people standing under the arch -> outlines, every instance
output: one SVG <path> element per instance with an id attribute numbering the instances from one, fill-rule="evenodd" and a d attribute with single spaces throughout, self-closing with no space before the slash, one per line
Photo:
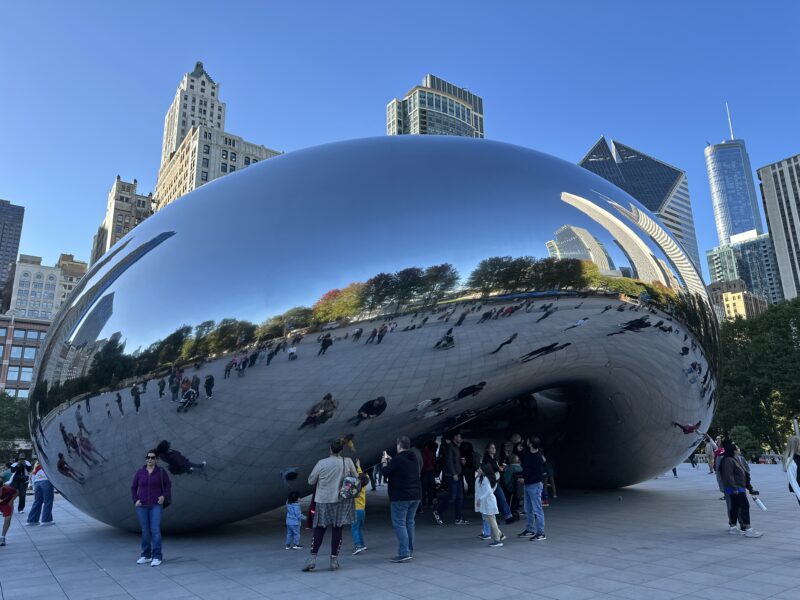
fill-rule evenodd
<path id="1" fill-rule="evenodd" d="M 736 447 L 734 443 L 728 440 L 723 443 L 724 454 L 719 464 L 719 469 L 724 492 L 728 503 L 728 512 L 729 534 L 741 534 L 751 538 L 761 538 L 762 534 L 751 527 L 749 504 L 747 498 L 747 491 L 750 486 L 747 473 L 736 456 Z M 741 526 L 737 528 L 737 521 Z"/>
<path id="2" fill-rule="evenodd" d="M 162 546 L 162 537 L 160 528 L 161 520 L 165 504 L 169 504 L 171 496 L 171 483 L 168 473 L 156 464 L 157 456 L 156 450 L 152 449 L 146 453 L 146 462 L 144 466 L 135 472 L 131 486 L 131 496 L 134 504 L 141 529 L 141 554 L 136 564 L 144 564 L 150 562 L 153 567 L 160 565 L 163 559 Z"/>
<path id="3" fill-rule="evenodd" d="M 351 527 L 351 533 L 354 545 L 352 553 L 354 555 L 359 554 L 367 549 L 364 539 L 364 529 L 366 510 L 366 493 L 367 485 L 370 480 L 368 476 L 364 474 L 361 465 L 360 461 L 357 457 L 354 461 L 357 471 L 359 475 L 361 486 L 360 492 L 354 501 L 355 513 L 355 519 Z"/>
<path id="4" fill-rule="evenodd" d="M 443 455 L 442 480 L 447 482 L 447 495 L 444 501 L 439 504 L 439 508 L 433 512 L 434 519 L 439 526 L 444 524 L 441 516 L 452 504 L 456 525 L 465 525 L 469 523 L 463 518 L 462 507 L 463 509 L 464 490 L 462 482 L 462 467 L 461 456 L 458 447 L 453 444 L 453 437 L 445 436 L 444 440 Z"/>
<path id="5" fill-rule="evenodd" d="M 32 466 L 30 462 L 26 460 L 24 452 L 20 452 L 17 460 L 11 464 L 12 477 L 9 483 L 18 491 L 18 513 L 25 513 L 26 495 L 30 474 L 32 470 Z"/>
<path id="6" fill-rule="evenodd" d="M 303 547 L 300 543 L 300 523 L 307 518 L 302 514 L 299 502 L 299 495 L 297 491 L 293 491 L 288 494 L 286 505 L 286 523 L 287 533 L 285 543 L 285 549 L 302 549 Z"/>
<path id="7" fill-rule="evenodd" d="M 421 495 L 420 467 L 416 456 L 411 450 L 410 439 L 406 436 L 400 436 L 396 442 L 396 448 L 397 454 L 392 458 L 384 451 L 381 462 L 383 471 L 388 478 L 388 494 L 390 501 L 391 520 L 398 542 L 398 554 L 391 561 L 397 563 L 410 561 L 413 557 L 415 537 L 415 516 L 420 503 Z"/>
<path id="8" fill-rule="evenodd" d="M 789 490 L 794 493 L 800 505 L 800 437 L 796 436 L 791 436 L 788 442 L 783 462 L 783 468 L 787 475 L 789 486 Z"/>
<path id="9" fill-rule="evenodd" d="M 524 484 L 524 505 L 527 519 L 526 528 L 518 537 L 528 537 L 533 541 L 546 540 L 544 512 L 542 502 L 542 496 L 544 473 L 544 460 L 539 448 L 541 443 L 538 437 L 529 437 L 522 452 L 521 460 L 522 468 L 522 480 Z"/>
<path id="10" fill-rule="evenodd" d="M 134 408 L 135 406 L 135 411 L 138 415 L 140 409 L 141 401 L 141 391 L 137 382 L 132 387 L 130 392 L 133 398 Z"/>
<path id="11" fill-rule="evenodd" d="M 37 461 L 34 466 L 31 476 L 34 493 L 34 501 L 27 519 L 26 525 L 31 526 L 41 525 L 46 526 L 53 525 L 52 509 L 54 498 L 54 489 L 52 484 L 49 480 L 40 463 Z"/>
<path id="12" fill-rule="evenodd" d="M 13 500 L 17 497 L 18 493 L 17 489 L 10 485 L 0 484 L 0 514 L 3 518 L 2 533 L 0 536 L 0 546 L 6 546 L 6 537 L 11 523 L 13 511 Z"/>
<path id="13" fill-rule="evenodd" d="M 317 462 L 308 478 L 308 485 L 316 486 L 315 495 L 316 508 L 313 523 L 313 537 L 310 556 L 302 570 L 307 573 L 316 569 L 316 558 L 323 541 L 326 530 L 330 527 L 332 534 L 331 541 L 330 568 L 333 572 L 339 568 L 338 557 L 342 540 L 342 527 L 353 523 L 355 519 L 354 499 L 341 497 L 340 492 L 345 477 L 352 476 L 357 477 L 357 471 L 351 459 L 341 456 L 343 445 L 338 439 L 330 447 L 330 456 Z"/>
<path id="14" fill-rule="evenodd" d="M 505 520 L 507 525 L 515 521 L 511 510 L 508 504 L 502 480 L 502 476 L 505 466 L 499 462 L 495 443 L 488 443 L 482 459 L 482 464 L 491 466 L 493 481 L 490 481 L 493 489 L 499 511 Z M 484 475 L 488 476 L 488 471 L 484 468 Z M 484 527 L 484 533 L 488 533 L 487 527 Z"/>
<path id="15" fill-rule="evenodd" d="M 497 524 L 496 516 L 499 512 L 495 491 L 498 487 L 496 481 L 495 474 L 490 463 L 483 463 L 476 469 L 475 492 L 475 512 L 480 514 L 485 527 L 480 537 L 484 539 L 491 539 L 489 546 L 494 548 L 503 547 L 503 541 L 504 537 Z M 488 528 L 490 533 L 485 532 Z"/>
<path id="16" fill-rule="evenodd" d="M 320 342 L 320 348 L 318 352 L 318 356 L 326 354 L 329 347 L 333 345 L 333 339 L 329 333 L 324 336 Z"/>

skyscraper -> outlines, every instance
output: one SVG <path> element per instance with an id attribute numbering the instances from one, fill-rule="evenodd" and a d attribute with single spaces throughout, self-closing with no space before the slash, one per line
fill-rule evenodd
<path id="1" fill-rule="evenodd" d="M 728 282 L 741 280 L 749 291 L 766 299 L 769 304 L 781 302 L 784 298 L 774 248 L 768 233 L 758 234 L 755 229 L 746 232 L 732 235 L 729 244 L 720 246 L 707 251 L 706 255 L 710 276 L 712 283 Z"/>
<path id="2" fill-rule="evenodd" d="M 4 287 L 8 279 L 9 271 L 12 265 L 16 262 L 19 249 L 19 245 L 24 215 L 24 207 L 11 204 L 10 201 L 0 199 L 0 290 Z"/>
<path id="3" fill-rule="evenodd" d="M 608 274 L 615 270 L 613 261 L 603 245 L 586 229 L 566 224 L 556 230 L 554 235 L 555 239 L 545 242 L 551 257 L 562 259 L 568 258 L 591 261 L 596 264 L 601 273 Z"/>
<path id="4" fill-rule="evenodd" d="M 281 153 L 247 141 L 240 137 L 224 131 L 226 106 L 219 98 L 219 86 L 204 69 L 202 62 L 198 62 L 193 72 L 185 74 L 179 85 L 174 99 L 165 116 L 161 164 L 158 175 L 154 200 L 154 210 L 159 210 L 181 196 L 212 180 Z"/>
<path id="5" fill-rule="evenodd" d="M 795 155 L 786 159 L 759 168 L 757 172 L 770 236 L 773 243 L 784 296 L 787 301 L 800 295 L 800 239 L 797 232 L 800 227 L 800 192 L 797 187 L 800 183 L 800 155 Z"/>
<path id="6" fill-rule="evenodd" d="M 481 138 L 485 137 L 484 132 L 483 99 L 464 88 L 458 87 L 431 74 L 426 74 L 421 84 L 411 89 L 402 100 L 394 99 L 387 106 L 387 135 L 418 134 L 443 135 L 451 135 Z"/>
<path id="7" fill-rule="evenodd" d="M 611 182 L 625 191 L 658 216 L 670 233 L 681 245 L 698 270 L 700 264 L 693 216 L 688 187 L 688 181 L 685 172 L 639 151 L 613 140 L 610 146 L 602 136 L 578 164 Z"/>
<path id="8" fill-rule="evenodd" d="M 93 239 L 93 245 L 90 257 L 90 264 L 93 264 L 127 233 L 142 221 L 153 214 L 153 202 L 152 193 L 144 196 L 137 193 L 137 179 L 132 182 L 123 181 L 118 174 L 108 196 L 106 216 Z"/>
<path id="9" fill-rule="evenodd" d="M 732 235 L 754 230 L 759 234 L 763 233 L 751 167 L 744 140 L 733 139 L 706 146 L 704 153 L 717 231 L 720 245 L 728 244 Z"/>

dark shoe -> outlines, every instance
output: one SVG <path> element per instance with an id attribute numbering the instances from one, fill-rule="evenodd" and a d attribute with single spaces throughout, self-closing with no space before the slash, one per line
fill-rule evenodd
<path id="1" fill-rule="evenodd" d="M 543 541 L 547 539 L 546 535 L 543 533 L 538 533 L 531 537 L 531 541 Z"/>
<path id="2" fill-rule="evenodd" d="M 510 517 L 505 519 L 505 524 L 511 524 L 517 521 L 519 521 L 519 516 L 512 516 Z"/>
<path id="3" fill-rule="evenodd" d="M 413 557 L 411 555 L 403 556 L 399 556 L 399 555 L 391 559 L 391 562 L 397 563 L 406 562 L 412 560 Z"/>
<path id="4" fill-rule="evenodd" d="M 526 529 L 522 532 L 518 534 L 517 533 L 517 537 L 523 538 L 526 537 L 531 537 L 531 538 L 535 536 L 535 532 L 532 532 Z"/>
<path id="5" fill-rule="evenodd" d="M 444 524 L 438 512 L 439 511 L 434 510 L 433 512 L 433 516 L 435 521 L 437 525 L 443 526 Z"/>
<path id="6" fill-rule="evenodd" d="M 336 556 L 331 556 L 330 559 L 330 569 L 331 571 L 335 571 L 339 569 L 339 565 L 338 560 Z"/>
<path id="7" fill-rule="evenodd" d="M 491 539 L 491 536 L 489 535 L 484 534 L 480 534 L 478 537 L 483 540 L 487 540 Z"/>

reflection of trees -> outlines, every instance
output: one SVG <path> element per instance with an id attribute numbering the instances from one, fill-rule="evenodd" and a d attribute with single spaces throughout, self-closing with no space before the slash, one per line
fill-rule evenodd
<path id="1" fill-rule="evenodd" d="M 583 289 L 597 284 L 600 278 L 599 270 L 596 264 L 588 260 L 547 258 L 538 259 L 528 256 L 513 258 L 509 256 L 493 257 L 482 260 L 469 276 L 466 285 L 470 290 L 480 293 L 484 297 L 494 293 L 510 293 L 537 290 Z"/>
<path id="2" fill-rule="evenodd" d="M 329 321 L 333 321 L 354 316 L 360 313 L 364 305 L 363 295 L 366 284 L 362 283 L 353 283 L 342 289 L 337 289 L 331 290 L 322 296 L 313 306 L 313 317 L 316 322 L 323 323 Z"/>
<path id="3" fill-rule="evenodd" d="M 283 314 L 272 317 L 268 319 L 257 328 L 256 335 L 258 339 L 267 339 L 281 336 L 293 329 L 308 327 L 312 323 L 313 317 L 313 309 L 302 306 L 298 306 L 290 309 Z"/>

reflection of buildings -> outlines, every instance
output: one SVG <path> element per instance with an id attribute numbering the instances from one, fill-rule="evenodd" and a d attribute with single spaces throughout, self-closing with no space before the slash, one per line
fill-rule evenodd
<path id="1" fill-rule="evenodd" d="M 226 105 L 219 99 L 219 86 L 204 69 L 202 62 L 197 62 L 194 70 L 183 77 L 165 117 L 161 163 L 155 192 L 156 210 L 159 210 L 179 197 L 212 180 L 279 154 L 279 152 L 246 141 L 242 138 L 224 131 Z"/>
<path id="2" fill-rule="evenodd" d="M 593 172 L 626 191 L 649 210 L 657 215 L 698 268 L 700 263 L 687 178 L 685 172 L 634 149 L 612 140 L 610 148 L 604 137 L 603 136 L 578 164 Z"/>
<path id="3" fill-rule="evenodd" d="M 34 362 L 45 337 L 49 324 L 47 320 L 7 315 L 0 315 L 0 354 L 2 358 L 2 364 L 0 368 L 0 388 L 13 397 L 22 398 L 28 398 L 32 378 Z"/>
<path id="4" fill-rule="evenodd" d="M 687 257 L 684 251 L 660 225 L 648 215 L 632 204 L 628 210 L 618 203 L 609 200 L 609 204 L 635 224 L 643 231 L 648 234 L 651 238 L 664 252 L 683 281 L 687 290 L 692 293 L 698 293 L 705 296 L 705 287 L 696 270 Z M 671 271 L 663 261 L 659 259 L 664 275 L 669 279 L 674 277 Z M 677 288 L 673 283 L 671 287 Z"/>
<path id="5" fill-rule="evenodd" d="M 424 77 L 421 85 L 413 87 L 402 100 L 394 99 L 387 106 L 387 135 L 417 134 L 448 135 L 483 138 L 484 134 L 483 99 L 464 88 L 458 87 L 435 76 L 429 74 Z"/>
<path id="6" fill-rule="evenodd" d="M 83 320 L 79 326 L 70 344 L 78 348 L 82 348 L 95 342 L 98 338 L 103 328 L 113 314 L 113 307 L 114 293 L 112 292 L 101 297 L 99 301 L 95 304 Z"/>
<path id="7" fill-rule="evenodd" d="M 784 297 L 788 300 L 800 295 L 800 219 L 800 192 L 797 187 L 800 183 L 800 155 L 796 155 L 766 166 L 757 170 L 760 183 L 761 193 L 767 219 L 767 224 L 773 244 Z"/>
<path id="8" fill-rule="evenodd" d="M 613 261 L 600 241 L 583 228 L 565 224 L 554 232 L 555 239 L 545 243 L 552 258 L 587 260 L 595 263 L 602 274 L 609 274 L 616 270 Z"/>
<path id="9" fill-rule="evenodd" d="M 707 146 L 704 151 L 716 226 L 720 245 L 726 245 L 730 243 L 732 235 L 754 230 L 758 234 L 762 233 L 761 224 L 751 167 L 744 140 L 733 139 L 732 130 L 730 139 L 717 144 Z"/>
<path id="10" fill-rule="evenodd" d="M 715 312 L 719 320 L 725 319 L 732 320 L 738 317 L 748 319 L 767 311 L 767 302 L 762 296 L 754 294 L 748 290 L 744 281 L 739 279 L 713 283 L 708 286 L 708 292 Z"/>
<path id="11" fill-rule="evenodd" d="M 635 232 L 613 214 L 592 202 L 579 196 L 563 192 L 561 196 L 562 201 L 573 206 L 591 218 L 602 226 L 608 231 L 627 258 L 633 271 L 633 276 L 647 283 L 658 282 L 668 287 L 672 287 L 670 280 L 665 275 L 661 267 L 649 248 L 639 237 Z"/>
<path id="12" fill-rule="evenodd" d="M 146 196 L 137 193 L 137 179 L 132 182 L 123 182 L 118 174 L 108 196 L 106 217 L 94 237 L 90 261 L 92 265 L 118 241 L 134 227 L 153 214 L 153 202 L 152 193 Z"/>
<path id="13" fill-rule="evenodd" d="M 749 291 L 766 299 L 769 304 L 774 304 L 783 300 L 783 295 L 774 248 L 769 234 L 757 234 L 756 229 L 739 234 L 735 234 L 730 237 L 730 243 L 712 249 L 706 252 L 711 282 L 722 282 L 742 280 Z"/>

